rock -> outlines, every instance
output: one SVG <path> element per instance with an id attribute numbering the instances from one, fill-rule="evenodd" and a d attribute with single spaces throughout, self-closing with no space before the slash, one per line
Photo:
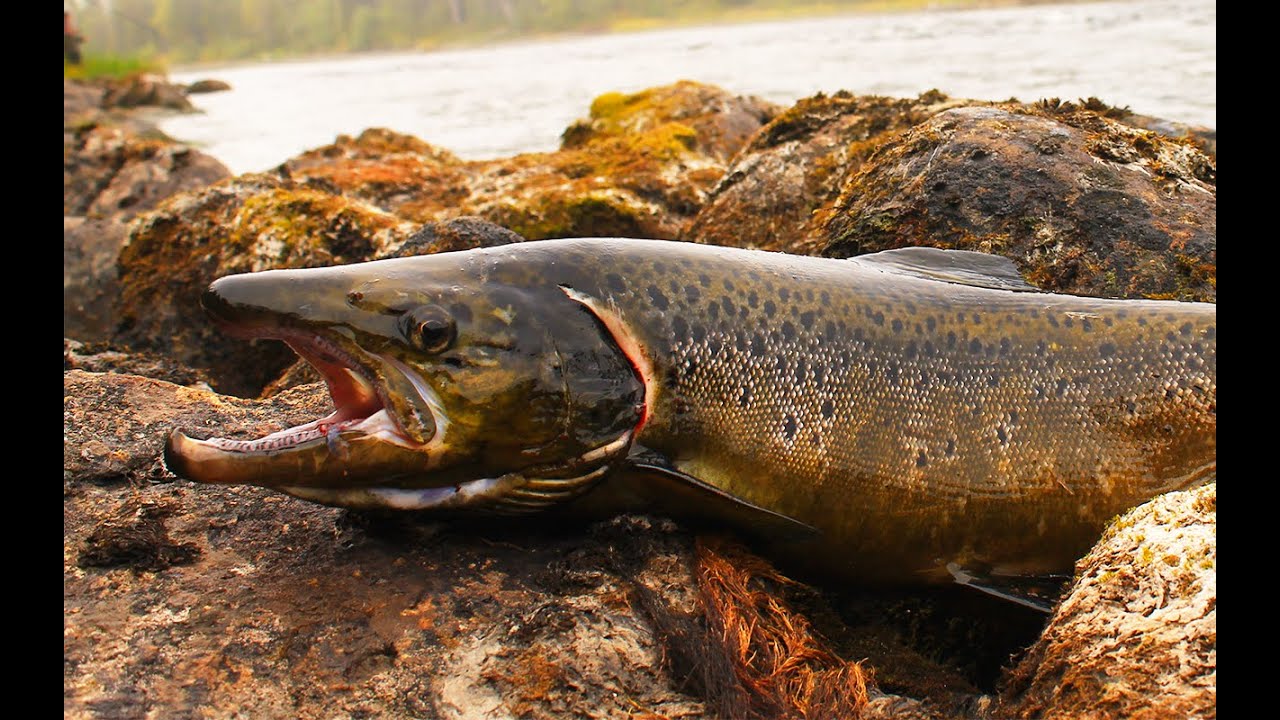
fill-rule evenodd
<path id="1" fill-rule="evenodd" d="M 210 389 L 207 376 L 200 371 L 183 366 L 166 357 L 137 352 L 127 352 L 106 342 L 84 343 L 64 337 L 64 371 L 76 369 L 96 373 L 120 373 L 162 380 L 175 384 Z"/>
<path id="2" fill-rule="evenodd" d="M 87 81 L 64 78 L 64 126 L 72 124 L 74 118 L 80 117 L 93 113 L 101 108 L 102 100 L 105 94 L 105 88 L 100 84 Z"/>
<path id="3" fill-rule="evenodd" d="M 1006 718 L 1133 718 L 1216 718 L 1216 482 L 1197 489 L 1167 494 L 1149 502 L 1116 520 L 1093 550 L 1077 564 L 1075 585 L 1058 607 L 1044 633 L 1010 673 L 995 716 Z"/>
<path id="4" fill-rule="evenodd" d="M 115 330 L 116 318 L 114 309 L 119 293 L 116 261 L 126 238 L 127 223 L 138 213 L 152 208 L 175 193 L 204 187 L 231 175 L 224 165 L 209 156 L 156 135 L 139 136 L 127 125 L 108 124 L 102 117 L 67 131 L 64 149 L 64 307 L 63 334 L 87 341 L 106 340 Z"/>
<path id="5" fill-rule="evenodd" d="M 224 81 L 215 79 L 202 79 L 189 84 L 185 86 L 185 91 L 188 95 L 192 94 L 211 93 L 232 90 L 230 84 Z"/>
<path id="6" fill-rule="evenodd" d="M 109 338 L 116 324 L 115 303 L 119 291 L 116 265 L 119 252 L 126 238 L 127 226 L 118 216 L 87 219 L 81 216 L 64 216 L 64 280 L 63 335 L 87 341 L 100 341 Z"/>
<path id="7" fill-rule="evenodd" d="M 230 274 L 278 268 L 313 267 L 358 262 L 391 252 L 412 234 L 415 227 L 362 202 L 270 174 L 247 174 L 217 185 L 174 197 L 163 206 L 136 219 L 119 260 L 121 293 L 118 306 L 119 330 L 113 339 L 132 349 L 161 353 L 192 367 L 207 371 L 215 388 L 234 395 L 253 397 L 297 358 L 283 343 L 271 341 L 248 342 L 230 337 L 211 326 L 199 304 L 200 295 L 214 279 Z"/>
<path id="8" fill-rule="evenodd" d="M 477 217 L 466 216 L 434 224 L 425 225 L 392 251 L 377 258 L 382 259 L 467 250 L 477 248 L 498 246 L 525 241 L 523 237 L 507 229 Z"/>
<path id="9" fill-rule="evenodd" d="M 846 179 L 857 171 L 868 156 L 890 138 L 941 111 L 974 101 L 952 100 L 935 90 L 911 100 L 872 96 L 857 96 L 842 92 L 803 99 L 768 122 L 736 156 L 702 208 L 680 238 L 703 243 L 814 255 L 826 243 L 822 233 L 823 221 Z"/>
<path id="10" fill-rule="evenodd" d="M 688 81 L 680 81 L 670 85 L 652 88 L 629 94 L 614 92 L 603 94 L 592 102 L 589 118 L 572 123 L 562 134 L 562 150 L 583 149 L 605 139 L 642 136 L 671 123 L 678 123 L 692 130 L 695 138 L 694 150 L 722 161 L 730 160 L 758 130 L 781 110 L 777 105 L 753 96 L 734 96 L 715 86 Z"/>
<path id="11" fill-rule="evenodd" d="M 282 173 L 296 180 L 322 183 L 333 191 L 365 201 L 386 211 L 420 223 L 431 222 L 460 205 L 469 195 L 471 166 L 448 151 L 431 145 L 417 138 L 382 128 L 370 128 L 354 138 L 341 134 L 333 144 L 308 151 L 285 162 L 281 168 Z"/>
<path id="12" fill-rule="evenodd" d="M 1048 290 L 1086 295 L 1212 301 L 1216 296 L 1216 163 L 1191 144 L 1124 125 L 1088 110 L 1049 104 L 1018 108 L 966 107 L 943 111 L 883 147 L 843 188 L 824 229 L 827 256 L 843 257 L 910 245 L 958 248 L 1003 254 L 1013 259 L 1031 283 Z"/>
<path id="13" fill-rule="evenodd" d="M 185 112 L 194 112 L 195 109 L 187 99 L 183 87 L 169 82 L 163 76 L 152 74 L 142 74 L 108 82 L 106 91 L 101 103 L 103 108 L 116 108 L 158 107 Z"/>
<path id="14" fill-rule="evenodd" d="M 735 96 L 712 86 L 683 82 L 630 95 L 607 94 L 594 101 L 590 118 L 567 129 L 560 152 L 532 153 L 491 161 L 464 161 L 421 140 L 382 129 L 370 130 L 353 139 L 342 135 L 334 144 L 304 154 L 285 163 L 283 170 L 296 179 L 322 180 L 337 190 L 419 223 L 438 222 L 464 215 L 478 216 L 508 228 L 529 239 L 600 235 L 638 236 L 673 239 L 704 202 L 706 193 L 722 174 L 726 160 L 777 109 L 763 101 Z"/>

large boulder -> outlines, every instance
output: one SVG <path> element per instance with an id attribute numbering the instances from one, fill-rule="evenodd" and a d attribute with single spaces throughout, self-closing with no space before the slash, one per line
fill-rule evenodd
<path id="1" fill-rule="evenodd" d="M 826 255 L 841 257 L 912 245 L 966 249 L 1001 254 L 1012 258 L 1030 282 L 1044 289 L 1086 295 L 1212 301 L 1216 296 L 1216 162 L 1190 143 L 1126 125 L 1085 108 L 1047 103 L 1013 108 L 965 107 L 943 111 L 887 144 L 844 185 L 825 225 Z"/>
<path id="2" fill-rule="evenodd" d="M 1160 718 L 1216 718 L 1216 482 L 1193 490 L 1166 494 L 1118 518 L 1091 552 L 1077 564 L 1076 581 L 1040 638 L 1010 672 L 996 717 L 1052 720 L 1074 718 L 1153 720 Z"/>
<path id="3" fill-rule="evenodd" d="M 701 209 L 680 238 L 702 243 L 815 255 L 824 245 L 823 222 L 847 177 L 856 172 L 872 152 L 897 134 L 943 110 L 973 101 L 951 99 L 934 90 L 911 99 L 853 95 L 842 91 L 830 96 L 821 94 L 801 100 L 769 121 L 735 157 Z"/>

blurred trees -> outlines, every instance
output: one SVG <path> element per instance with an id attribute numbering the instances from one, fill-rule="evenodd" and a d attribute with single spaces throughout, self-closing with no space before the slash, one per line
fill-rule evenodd
<path id="1" fill-rule="evenodd" d="M 712 21 L 732 13 L 855 7 L 871 0 L 72 0 L 66 2 L 90 52 L 115 55 L 161 55 L 171 62 L 278 57 L 311 53 L 426 48 L 445 42 L 496 40 L 531 34 L 604 30 L 625 21 L 701 20 Z"/>

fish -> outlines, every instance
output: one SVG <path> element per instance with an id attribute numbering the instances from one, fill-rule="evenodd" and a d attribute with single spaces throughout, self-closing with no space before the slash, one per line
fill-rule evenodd
<path id="1" fill-rule="evenodd" d="M 165 463 L 176 475 L 197 482 L 259 485 L 329 506 L 471 515 L 657 513 L 736 530 L 797 571 L 869 584 L 920 584 L 1068 573 L 1115 516 L 1157 495 L 1216 479 L 1216 304 L 1086 297 L 1042 292 L 1027 284 L 1007 257 L 918 246 L 838 260 L 643 238 L 571 238 L 321 268 L 274 270 L 218 278 L 200 299 L 215 324 L 237 337 L 281 339 L 324 376 L 336 410 L 324 418 L 255 439 L 194 438 L 175 428 L 166 442 Z"/>

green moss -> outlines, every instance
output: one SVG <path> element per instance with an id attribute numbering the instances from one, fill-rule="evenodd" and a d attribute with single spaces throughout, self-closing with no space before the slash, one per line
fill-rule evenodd
<path id="1" fill-rule="evenodd" d="M 163 63 L 154 57 L 140 55 L 132 56 L 118 56 L 86 54 L 81 64 L 73 65 L 64 62 L 64 78 L 88 80 L 99 78 L 110 78 L 121 79 L 143 74 L 162 74 L 166 71 Z"/>

